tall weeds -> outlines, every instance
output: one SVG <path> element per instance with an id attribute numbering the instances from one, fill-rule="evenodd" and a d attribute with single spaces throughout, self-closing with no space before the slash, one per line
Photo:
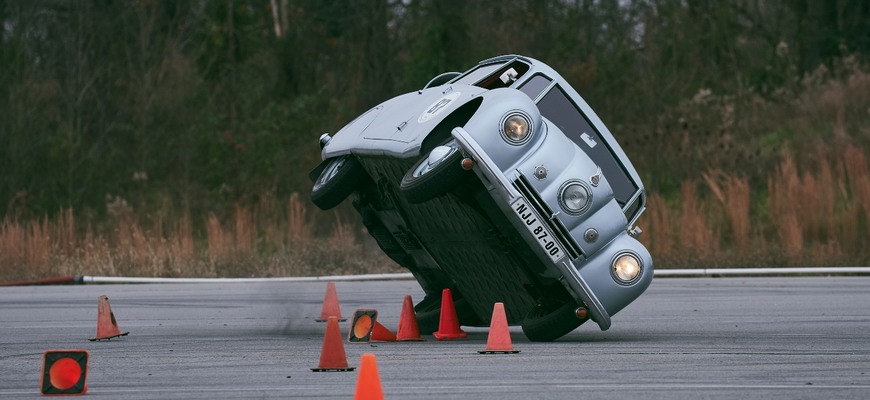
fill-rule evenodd
<path id="1" fill-rule="evenodd" d="M 729 175 L 719 170 L 702 173 L 701 177 L 706 185 L 699 190 L 694 181 L 684 181 L 680 195 L 670 206 L 660 193 L 649 195 L 648 210 L 640 222 L 648 228 L 640 239 L 649 246 L 658 267 L 725 266 L 802 266 L 867 265 L 870 261 L 870 251 L 865 245 L 870 225 L 870 177 L 864 152 L 849 144 L 842 151 L 843 157 L 830 158 L 819 152 L 815 162 L 799 166 L 791 155 L 784 155 L 768 179 L 766 192 L 751 191 L 747 177 Z M 718 207 L 711 207 L 706 198 L 715 199 Z"/>
<path id="2" fill-rule="evenodd" d="M 131 213 L 119 214 L 103 225 L 80 224 L 72 210 L 66 210 L 53 220 L 43 218 L 37 221 L 17 221 L 7 218 L 0 223 L 0 281 L 71 275 L 118 275 L 175 277 L 192 276 L 216 277 L 251 276 L 290 276 L 377 272 L 399 272 L 400 268 L 367 239 L 364 232 L 342 218 L 338 212 L 332 214 L 332 229 L 321 236 L 314 232 L 308 205 L 294 195 L 289 198 L 286 207 L 278 207 L 273 198 L 266 196 L 257 204 L 245 206 L 237 203 L 228 219 L 223 219 L 214 213 L 207 216 L 198 228 L 188 212 L 182 212 L 173 223 L 160 218 L 146 224 L 133 218 Z"/>
<path id="3" fill-rule="evenodd" d="M 337 211 L 331 213 L 315 212 L 295 194 L 282 207 L 274 197 L 264 195 L 257 204 L 234 206 L 226 219 L 211 213 L 198 225 L 186 211 L 170 222 L 160 217 L 143 224 L 130 210 L 114 214 L 106 225 L 80 224 L 72 210 L 65 210 L 54 219 L 44 218 L 33 221 L 18 221 L 8 218 L 0 222 L 0 278 L 7 280 L 78 274 L 156 276 L 248 276 L 317 275 L 397 271 L 401 269 L 378 249 L 356 221 Z M 684 180 L 678 196 L 666 197 L 656 192 L 648 195 L 648 210 L 639 222 L 646 232 L 640 238 L 649 248 L 658 267 L 741 266 L 868 265 L 870 252 L 864 244 L 870 231 L 870 172 L 864 150 L 849 144 L 835 157 L 819 151 L 811 163 L 798 164 L 790 154 L 783 155 L 767 180 L 767 191 L 752 191 L 747 177 L 714 170 L 702 173 L 699 180 Z"/>
<path id="4" fill-rule="evenodd" d="M 750 246 L 750 190 L 748 178 L 730 176 L 719 170 L 701 174 L 709 190 L 718 201 L 728 221 L 731 240 L 738 251 L 744 251 Z"/>

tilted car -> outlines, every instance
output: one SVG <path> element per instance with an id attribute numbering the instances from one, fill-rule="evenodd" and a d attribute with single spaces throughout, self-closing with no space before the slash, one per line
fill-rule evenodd
<path id="1" fill-rule="evenodd" d="M 509 323 L 520 326 L 531 341 L 554 341 L 591 318 L 603 331 L 611 327 L 611 317 L 637 298 L 648 287 L 654 274 L 650 252 L 635 238 L 641 230 L 634 225 L 645 208 L 645 191 L 638 174 L 609 130 L 577 92 L 554 69 L 539 61 L 525 56 L 509 55 L 485 60 L 464 73 L 444 73 L 432 79 L 423 89 L 392 98 L 362 114 L 334 135 L 321 135 L 322 163 L 312 171 L 311 200 L 322 209 L 330 209 L 349 196 L 370 234 L 389 257 L 411 272 L 427 295 L 415 306 L 421 331 L 428 334 L 437 329 L 442 289 L 451 288 L 461 325 L 488 326 L 494 302 L 504 302 Z"/>

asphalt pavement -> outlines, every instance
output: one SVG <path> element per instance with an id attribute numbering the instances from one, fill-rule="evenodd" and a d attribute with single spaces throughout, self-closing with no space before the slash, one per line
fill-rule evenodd
<path id="1" fill-rule="evenodd" d="M 603 333 L 591 322 L 553 343 L 529 343 L 517 326 L 510 329 L 513 346 L 519 354 L 482 355 L 489 329 L 468 327 L 469 339 L 441 343 L 429 336 L 422 342 L 343 344 L 349 365 L 358 367 L 362 353 L 372 353 L 377 357 L 378 376 L 387 399 L 690 399 L 709 398 L 774 399 L 868 399 L 870 392 L 870 277 L 656 278 L 646 293 L 613 318 L 613 328 Z M 358 372 L 311 372 L 319 364 L 325 324 L 317 322 L 327 284 L 323 282 L 245 283 L 0 287 L 0 399 L 38 398 L 44 351 L 52 349 L 83 349 L 89 352 L 87 397 L 114 399 L 308 398 L 349 400 L 355 394 Z M 423 294 L 415 281 L 336 282 L 343 315 L 349 317 L 357 307 L 378 309 L 378 321 L 395 332 L 405 294 L 420 300 Z M 97 297 L 107 295 L 119 327 L 130 335 L 108 341 L 90 342 L 96 331 Z M 350 323 L 340 323 L 343 335 Z"/>

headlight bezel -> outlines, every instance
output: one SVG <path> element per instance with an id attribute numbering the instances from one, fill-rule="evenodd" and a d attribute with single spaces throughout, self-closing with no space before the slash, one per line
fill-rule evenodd
<path id="1" fill-rule="evenodd" d="M 643 274 L 644 268 L 643 262 L 638 254 L 632 251 L 625 250 L 620 252 L 613 257 L 610 268 L 611 275 L 615 282 L 623 286 L 631 286 L 638 282 Z M 621 275 L 625 273 L 626 270 L 619 267 L 620 261 L 626 257 L 634 261 L 634 265 L 636 265 L 636 271 L 631 279 L 624 279 Z"/>
<path id="2" fill-rule="evenodd" d="M 578 179 L 571 179 L 562 184 L 558 192 L 558 201 L 561 209 L 570 215 L 575 216 L 581 215 L 588 210 L 593 202 L 593 193 L 589 184 L 582 180 Z M 585 193 L 586 200 L 584 205 L 579 208 L 570 207 L 568 202 L 566 199 L 566 192 L 574 186 L 581 188 Z"/>
<path id="3" fill-rule="evenodd" d="M 501 119 L 499 125 L 499 130 L 503 139 L 509 144 L 518 146 L 529 142 L 534 134 L 535 128 L 533 124 L 531 116 L 520 110 L 512 110 L 504 115 Z M 525 134 L 521 137 L 516 137 L 516 135 L 508 132 L 507 125 L 511 121 L 518 121 L 525 125 Z"/>

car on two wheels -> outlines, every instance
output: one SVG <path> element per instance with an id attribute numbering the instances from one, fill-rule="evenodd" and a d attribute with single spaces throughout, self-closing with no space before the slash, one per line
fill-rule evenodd
<path id="1" fill-rule="evenodd" d="M 586 102 L 554 69 L 535 59 L 515 54 L 486 59 L 467 71 L 446 73 L 437 76 L 419 90 L 394 97 L 368 110 L 333 135 L 323 134 L 319 140 L 323 162 L 312 171 L 311 201 L 321 209 L 331 209 L 349 197 L 367 229 L 386 255 L 411 272 L 427 295 L 415 308 L 422 333 L 436 331 L 442 289 L 451 288 L 461 325 L 488 326 L 493 303 L 503 301 L 509 323 L 519 325 L 530 340 L 549 341 L 561 337 L 591 318 L 603 331 L 611 327 L 611 317 L 640 296 L 653 279 L 653 263 L 648 250 L 635 238 L 641 231 L 635 224 L 645 208 L 646 194 L 638 174 L 618 142 Z"/>

